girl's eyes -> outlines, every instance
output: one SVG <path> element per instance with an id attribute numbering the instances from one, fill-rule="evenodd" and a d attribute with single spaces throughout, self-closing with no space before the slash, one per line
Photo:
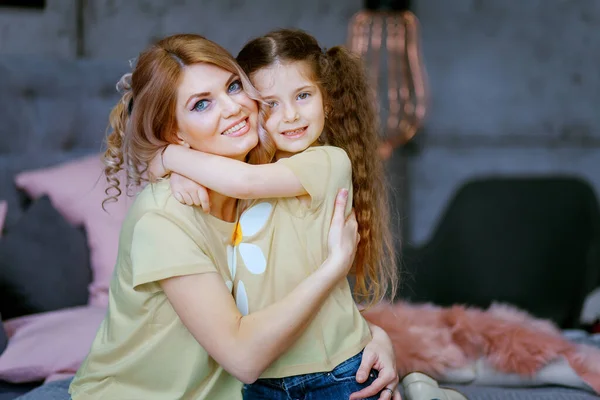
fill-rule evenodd
<path id="1" fill-rule="evenodd" d="M 231 93 L 236 93 L 242 90 L 243 88 L 242 84 L 240 80 L 235 80 L 235 81 L 231 83 L 228 89 L 228 92 Z"/>
<path id="2" fill-rule="evenodd" d="M 311 96 L 311 94 L 307 92 L 301 92 L 303 93 L 299 93 L 296 98 L 299 100 L 305 100 Z M 267 107 L 273 108 L 277 106 L 279 104 L 275 101 L 269 101 L 265 103 L 269 106 Z"/>
<path id="3" fill-rule="evenodd" d="M 297 98 L 301 100 L 304 100 L 308 98 L 309 96 L 310 98 L 310 93 L 306 92 L 301 92 L 303 93 L 298 94 Z"/>
<path id="4" fill-rule="evenodd" d="M 208 107 L 209 103 L 209 101 L 207 100 L 201 100 L 197 102 L 196 102 L 192 110 L 195 111 L 203 111 Z"/>

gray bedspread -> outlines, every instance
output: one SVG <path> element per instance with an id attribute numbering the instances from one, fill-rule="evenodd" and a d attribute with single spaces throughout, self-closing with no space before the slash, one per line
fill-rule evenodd
<path id="1" fill-rule="evenodd" d="M 476 386 L 465 386 L 453 385 L 452 387 L 458 390 L 468 397 L 469 400 L 565 400 L 599 400 L 600 396 L 581 390 L 558 387 L 522 388 L 492 387 Z"/>

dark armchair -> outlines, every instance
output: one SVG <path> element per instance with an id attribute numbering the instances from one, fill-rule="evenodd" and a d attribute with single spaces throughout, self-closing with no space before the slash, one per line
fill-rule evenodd
<path id="1" fill-rule="evenodd" d="M 510 303 L 529 312 L 535 316 L 552 320 L 564 329 L 576 327 L 585 296 L 595 287 L 600 285 L 600 216 L 598 200 L 592 188 L 583 180 L 570 177 L 536 177 L 532 178 L 493 178 L 471 181 L 460 188 L 449 204 L 429 242 L 418 248 L 406 246 L 403 252 L 404 275 L 400 297 L 417 302 L 431 302 L 439 305 L 464 304 L 486 308 L 493 301 Z"/>

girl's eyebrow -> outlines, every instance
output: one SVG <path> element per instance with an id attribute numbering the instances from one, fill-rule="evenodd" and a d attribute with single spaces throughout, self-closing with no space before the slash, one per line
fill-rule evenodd
<path id="1" fill-rule="evenodd" d="M 307 85 L 303 86 L 295 90 L 297 92 L 309 89 L 311 89 L 315 86 L 313 85 Z"/>
<path id="2" fill-rule="evenodd" d="M 266 96 L 261 93 L 261 96 L 263 100 L 265 100 L 277 97 L 276 95 L 266 95 Z"/>
<path id="3" fill-rule="evenodd" d="M 315 86 L 310 84 L 294 89 L 295 94 L 297 92 L 299 92 L 305 90 L 313 89 L 314 87 Z M 272 98 L 277 97 L 276 95 L 264 95 L 261 97 L 265 100 Z"/>

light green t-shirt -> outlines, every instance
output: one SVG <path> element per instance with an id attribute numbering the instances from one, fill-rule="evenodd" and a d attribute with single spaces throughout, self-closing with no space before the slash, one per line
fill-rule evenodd
<path id="1" fill-rule="evenodd" d="M 296 198 L 286 198 L 254 201 L 240 216 L 235 247 L 229 247 L 228 251 L 232 266 L 231 274 L 234 278 L 234 294 L 238 307 L 244 315 L 264 308 L 282 299 L 302 281 L 324 262 L 328 254 L 327 240 L 334 208 L 334 201 L 339 189 L 349 188 L 349 200 L 352 195 L 351 165 L 347 154 L 340 148 L 328 146 L 310 147 L 302 153 L 277 161 L 292 170 L 310 196 L 309 203 Z M 343 280 L 335 287 L 300 338 L 262 374 L 261 378 L 273 378 L 333 370 L 335 366 L 360 352 L 371 338 L 368 326 L 355 304 L 347 279 Z M 352 205 L 350 200 L 346 210 L 349 214 Z"/>
<path id="2" fill-rule="evenodd" d="M 123 224 L 120 237 L 118 257 L 110 288 L 108 312 L 99 329 L 88 356 L 79 369 L 70 387 L 72 399 L 135 399 L 144 400 L 187 399 L 232 400 L 241 399 L 241 384 L 212 359 L 189 332 L 173 309 L 158 282 L 169 277 L 216 272 L 222 275 L 224 284 L 232 287 L 225 248 L 230 241 L 235 224 L 222 221 L 204 213 L 199 208 L 182 205 L 172 197 L 168 180 L 147 187 L 138 195 Z"/>

